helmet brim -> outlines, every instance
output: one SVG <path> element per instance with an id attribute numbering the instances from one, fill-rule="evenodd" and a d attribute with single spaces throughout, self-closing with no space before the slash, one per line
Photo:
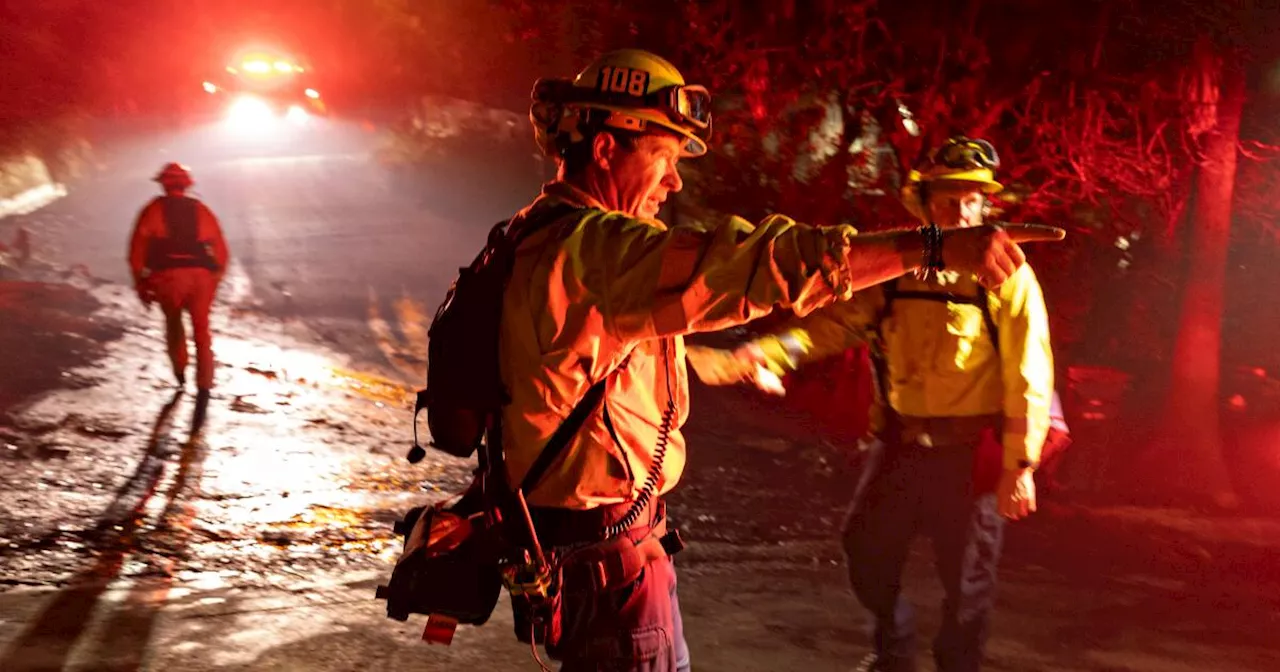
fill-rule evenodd
<path id="1" fill-rule="evenodd" d="M 678 135 L 686 140 L 681 150 L 681 158 L 693 158 L 705 155 L 708 150 L 707 139 L 699 135 L 697 131 L 673 122 L 665 113 L 655 110 L 628 108 L 606 104 L 586 103 L 579 106 L 609 111 L 619 115 L 629 116 L 649 124 L 653 124 Z M 703 132 L 709 136 L 710 128 Z"/>
<path id="2" fill-rule="evenodd" d="M 961 183 L 953 185 L 957 188 L 965 188 L 966 184 L 971 184 L 985 193 L 992 194 L 1003 190 L 1004 186 L 994 178 L 994 174 L 992 170 L 985 168 L 977 168 L 966 170 L 943 170 L 925 173 L 915 170 L 910 171 L 908 178 L 908 187 L 922 183 L 936 184 L 951 183 Z"/>

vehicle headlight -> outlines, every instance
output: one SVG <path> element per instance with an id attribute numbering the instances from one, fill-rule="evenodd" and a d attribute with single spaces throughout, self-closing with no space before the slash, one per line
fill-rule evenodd
<path id="1" fill-rule="evenodd" d="M 296 104 L 289 107 L 286 113 L 286 117 L 290 122 L 299 123 L 305 122 L 310 116 L 306 110 L 301 106 Z"/>
<path id="2" fill-rule="evenodd" d="M 265 101 L 259 98 L 251 96 L 240 96 L 234 100 L 228 109 L 227 116 L 228 122 L 235 127 L 252 130 L 270 124 L 274 119 L 274 114 L 269 104 Z"/>

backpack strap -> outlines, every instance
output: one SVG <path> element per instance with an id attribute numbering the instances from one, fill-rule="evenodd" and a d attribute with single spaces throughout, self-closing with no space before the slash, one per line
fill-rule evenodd
<path id="1" fill-rule="evenodd" d="M 999 353 L 999 330 L 990 309 L 989 291 L 981 287 L 975 296 L 965 296 L 949 292 L 938 292 L 919 290 L 897 290 L 896 281 L 888 281 L 885 285 L 885 304 L 877 315 L 875 328 L 878 336 L 880 335 L 880 325 L 889 315 L 893 300 L 898 298 L 970 305 L 978 307 L 981 311 L 984 322 L 993 343 L 994 350 Z"/>
<path id="2" fill-rule="evenodd" d="M 903 290 L 898 288 L 898 278 L 884 282 L 881 286 L 884 296 L 884 303 L 876 314 L 874 326 L 875 340 L 875 347 L 871 348 L 872 362 L 875 370 L 877 391 L 884 406 L 888 407 L 888 386 L 886 353 L 882 328 L 883 323 L 891 313 L 893 303 L 898 299 L 909 299 L 973 305 L 980 309 L 995 352 L 1000 353 L 998 328 L 990 309 L 989 291 L 979 285 L 976 296 L 964 296 L 949 292 L 938 292 L 919 290 Z"/>
<path id="3" fill-rule="evenodd" d="M 552 435 L 537 456 L 519 485 L 519 490 L 526 493 L 531 492 L 551 466 L 581 429 L 586 420 L 602 403 L 609 380 L 626 367 L 630 360 L 629 354 L 621 364 L 591 386 Z M 508 251 L 514 252 L 528 236 L 557 223 L 573 212 L 583 208 L 579 205 L 563 202 L 552 206 L 534 218 L 524 219 L 515 227 L 513 218 L 502 231 L 502 242 L 509 245 Z M 500 437 L 500 419 L 498 419 L 499 430 L 496 434 Z"/>
<path id="4" fill-rule="evenodd" d="M 976 298 L 976 302 L 982 312 L 983 318 L 991 338 L 994 351 L 999 354 L 1000 350 L 999 339 L 999 331 L 990 309 L 989 302 L 990 304 L 989 292 L 984 288 L 979 286 L 978 294 Z"/>
<path id="5" fill-rule="evenodd" d="M 527 493 L 537 486 L 547 471 L 581 429 L 586 420 L 603 402 L 607 384 L 616 374 L 625 369 L 630 359 L 629 355 L 619 366 L 592 385 L 548 440 L 521 481 L 519 489 Z"/>
<path id="6" fill-rule="evenodd" d="M 569 214 L 585 207 L 567 202 L 561 202 L 551 206 L 535 218 L 526 218 L 520 221 L 520 226 L 511 226 L 516 222 L 514 218 L 508 221 L 504 231 L 505 241 L 510 244 L 512 250 L 518 247 L 528 236 L 563 220 Z"/>
<path id="7" fill-rule="evenodd" d="M 881 285 L 884 302 L 877 312 L 874 327 L 875 338 L 874 345 L 870 349 L 871 359 L 875 373 L 876 392 L 885 408 L 889 408 L 889 396 L 887 362 L 882 326 L 886 318 L 890 315 L 893 303 L 899 294 L 897 277 L 886 282 Z"/>

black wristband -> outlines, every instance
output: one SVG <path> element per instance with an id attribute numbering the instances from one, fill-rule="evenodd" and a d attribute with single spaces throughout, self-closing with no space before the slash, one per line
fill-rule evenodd
<path id="1" fill-rule="evenodd" d="M 922 265 L 925 270 L 938 271 L 945 269 L 942 253 L 942 230 L 935 224 L 929 224 L 919 228 L 923 241 L 923 254 Z"/>

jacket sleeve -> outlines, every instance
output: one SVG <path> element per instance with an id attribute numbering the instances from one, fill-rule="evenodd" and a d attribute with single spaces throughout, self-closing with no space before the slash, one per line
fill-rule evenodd
<path id="1" fill-rule="evenodd" d="M 128 261 L 135 285 L 143 279 L 147 261 L 148 248 L 151 240 L 156 234 L 156 227 L 159 222 L 160 216 L 159 209 L 154 201 L 143 208 L 135 222 L 129 245 Z"/>
<path id="2" fill-rule="evenodd" d="M 214 259 L 218 265 L 221 272 L 225 272 L 230 261 L 229 252 L 219 221 L 212 211 L 202 203 L 199 204 L 200 230 L 206 231 Z"/>
<path id="3" fill-rule="evenodd" d="M 1050 424 L 1050 411 L 1054 394 L 1054 369 L 1047 314 L 1041 287 L 1029 265 L 1025 265 L 999 289 L 1001 304 L 996 319 L 998 323 L 1004 392 L 1004 468 L 1017 469 L 1022 461 L 1037 464 Z"/>
<path id="4" fill-rule="evenodd" d="M 578 285 L 577 292 L 594 297 L 603 310 L 604 327 L 620 338 L 649 338 L 716 330 L 743 324 L 783 307 L 803 316 L 835 301 L 849 299 L 855 290 L 902 273 L 903 259 L 894 252 L 891 239 L 858 236 L 853 227 L 810 227 L 775 214 L 755 226 L 735 216 L 721 226 L 707 231 L 684 227 L 668 231 L 658 223 L 634 219 L 620 214 L 602 212 L 588 215 L 567 238 L 564 263 L 576 266 L 570 274 Z"/>
<path id="5" fill-rule="evenodd" d="M 798 316 L 786 320 L 776 328 L 774 334 L 757 339 L 755 343 L 771 356 L 774 351 L 784 351 L 788 357 L 793 359 L 794 366 L 823 359 L 839 354 L 852 347 L 867 343 L 874 324 L 876 309 L 874 302 L 879 293 L 875 288 L 856 292 L 850 301 L 839 301 L 802 317 Z"/>

